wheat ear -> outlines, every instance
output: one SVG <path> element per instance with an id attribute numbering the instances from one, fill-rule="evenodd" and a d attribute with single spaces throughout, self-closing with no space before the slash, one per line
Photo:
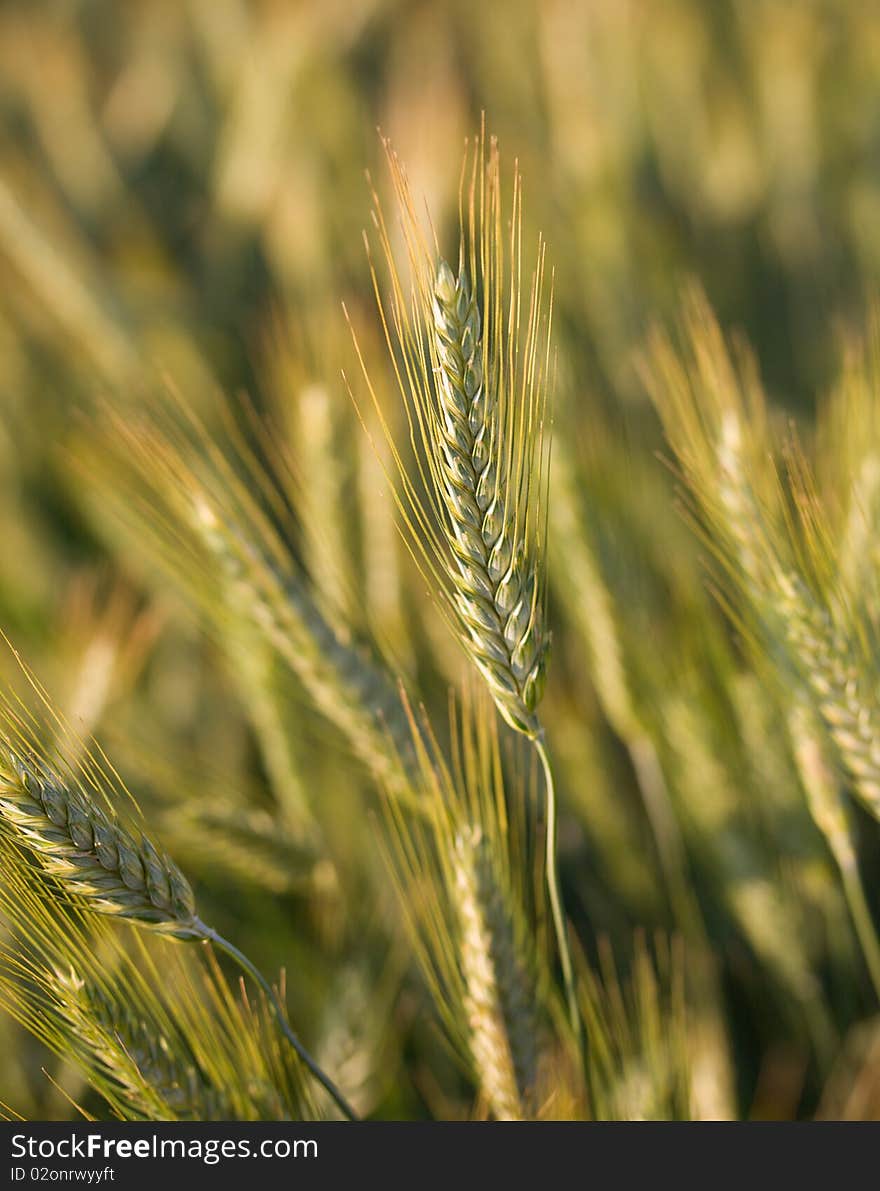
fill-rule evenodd
<path id="1" fill-rule="evenodd" d="M 411 795 L 413 750 L 409 726 L 392 676 L 377 661 L 368 648 L 343 639 L 326 618 L 303 583 L 292 573 L 286 575 L 228 519 L 202 503 L 197 513 L 202 539 L 224 568 L 226 580 L 234 590 L 238 614 L 250 617 L 302 684 L 321 712 L 342 732 L 356 755 L 377 780 L 394 788 L 402 798 Z"/>
<path id="2" fill-rule="evenodd" d="M 386 800 L 390 830 L 389 869 L 397 886 L 411 935 L 438 1007 L 457 1049 L 467 1060 L 491 1112 L 500 1119 L 522 1119 L 535 1113 L 539 1054 L 549 978 L 540 951 L 533 946 L 529 892 L 522 886 L 529 869 L 526 814 L 531 787 L 522 768 L 528 751 L 523 745 L 506 777 L 501 757 L 498 720 L 487 692 L 480 685 L 474 699 L 469 686 L 460 711 L 451 717 L 452 764 L 444 762 L 424 714 L 416 737 L 425 796 L 425 815 L 411 816 L 393 799 Z"/>
<path id="3" fill-rule="evenodd" d="M 0 816 L 7 831 L 38 860 L 44 870 L 73 895 L 84 898 L 95 911 L 135 920 L 161 932 L 184 938 L 197 935 L 194 925 L 195 902 L 189 883 L 171 859 L 146 837 L 122 826 L 110 808 L 103 809 L 82 786 L 59 778 L 35 760 L 24 761 L 7 747 L 0 758 Z"/>
<path id="4" fill-rule="evenodd" d="M 835 627 L 829 612 L 815 601 L 799 576 L 789 571 L 779 577 L 779 604 L 789 641 L 800 663 L 804 679 L 812 693 L 817 708 L 844 766 L 851 776 L 855 793 L 874 817 L 880 819 L 880 719 L 873 699 L 865 695 L 857 666 L 843 634 Z"/>
<path id="5" fill-rule="evenodd" d="M 173 393 L 151 418 L 134 426 L 107 410 L 115 461 L 123 444 L 128 462 L 123 472 L 116 461 L 104 479 L 108 498 L 116 504 L 122 523 L 135 526 L 139 542 L 146 542 L 155 557 L 227 633 L 230 617 L 260 636 L 296 677 L 321 713 L 343 734 L 352 751 L 384 788 L 390 784 L 401 797 L 411 797 L 412 746 L 409 723 L 400 704 L 396 676 L 367 643 L 354 640 L 350 631 L 322 608 L 274 517 L 285 500 L 278 476 L 261 469 L 236 434 L 219 446 Z M 191 553 L 183 566 L 175 539 L 182 531 Z M 117 500 L 120 488 L 127 494 L 123 505 Z"/>
<path id="6" fill-rule="evenodd" d="M 859 867 L 850 814 L 836 773 L 829 761 L 822 730 L 812 710 L 802 702 L 795 705 L 789 716 L 789 728 L 796 762 L 811 816 L 824 837 L 840 872 L 844 893 L 875 991 L 880 997 L 880 944 L 866 897 Z"/>
<path id="7" fill-rule="evenodd" d="M 161 1110 L 173 1112 L 175 1119 L 202 1120 L 221 1120 L 233 1118 L 236 1112 L 221 1091 L 206 1080 L 192 1055 L 183 1053 L 149 1022 L 135 1012 L 117 996 L 112 996 L 96 983 L 84 981 L 72 973 L 57 982 L 65 994 L 63 1007 L 72 1030 L 105 1072 L 109 1082 L 119 1084 L 127 1102 L 135 1106 L 149 1119 L 154 1116 L 157 1098 Z"/>
<path id="8" fill-rule="evenodd" d="M 499 153 L 496 142 L 480 135 L 466 158 L 462 179 L 469 177 L 466 217 L 462 209 L 458 274 L 425 238 L 403 168 L 387 141 L 385 146 L 396 195 L 410 271 L 409 284 L 402 282 L 381 204 L 375 195 L 374 221 L 388 268 L 390 295 L 386 302 L 371 261 L 376 297 L 407 420 L 415 461 L 412 467 L 396 445 L 360 349 L 358 353 L 364 377 L 393 457 L 392 486 L 409 548 L 463 647 L 485 680 L 500 714 L 513 728 L 535 742 L 546 778 L 546 878 L 573 1029 L 579 1035 L 580 1021 L 559 886 L 555 849 L 557 812 L 555 791 L 537 710 L 543 693 L 549 646 L 546 618 L 546 507 L 550 449 L 546 438 L 552 301 L 545 296 L 545 248 L 539 238 L 527 302 L 523 303 L 521 191 L 518 172 L 514 176 L 509 245 L 504 240 Z"/>
<path id="9" fill-rule="evenodd" d="M 73 774 L 62 777 L 41 760 L 32 728 L 5 699 L 0 701 L 0 828 L 21 849 L 31 855 L 64 892 L 96 912 L 125 918 L 155 931 L 181 938 L 211 941 L 256 980 L 266 994 L 282 1033 L 305 1065 L 349 1119 L 356 1119 L 352 1107 L 307 1051 L 288 1024 L 276 992 L 246 956 L 230 942 L 198 918 L 192 889 L 179 869 L 144 833 L 136 832 L 120 822 L 104 790 L 114 790 L 114 781 L 90 755 L 81 781 Z M 46 696 L 28 670 L 24 673 L 47 706 Z M 64 722 L 52 713 L 56 723 Z"/>
<path id="10" fill-rule="evenodd" d="M 464 1007 L 468 1018 L 470 1046 L 485 1096 L 498 1120 L 522 1120 L 527 1113 L 526 1103 L 535 1086 L 537 1063 L 534 1020 L 514 929 L 491 864 L 491 855 L 478 827 L 465 827 L 454 836 L 452 860 L 453 894 L 459 929 L 461 966 L 464 983 Z"/>
<path id="11" fill-rule="evenodd" d="M 546 876 L 551 912 L 573 1029 L 579 1035 L 580 1023 L 559 882 L 557 859 L 557 804 L 552 770 L 536 708 L 543 693 L 549 644 L 543 612 L 543 561 L 539 551 L 529 551 L 526 536 L 520 536 L 520 521 L 527 524 L 529 509 L 510 511 L 510 491 L 501 476 L 512 465 L 504 455 L 504 433 L 496 419 L 498 404 L 492 389 L 493 377 L 485 375 L 480 316 L 464 266 L 456 278 L 445 261 L 439 262 L 433 308 L 440 413 L 433 447 L 434 465 L 448 516 L 444 523 L 451 549 L 454 603 L 466 632 L 467 647 L 505 720 L 535 742 L 544 773 L 547 810 L 546 845 Z"/>
<path id="12" fill-rule="evenodd" d="M 515 729 L 534 739 L 541 730 L 535 712 L 542 697 L 549 640 L 545 624 L 546 497 L 549 457 L 547 438 L 552 300 L 545 291 L 545 244 L 538 240 L 530 289 L 525 289 L 522 276 L 521 191 L 518 173 L 514 175 L 509 245 L 503 233 L 500 161 L 496 143 L 480 136 L 467 155 L 463 180 L 469 174 L 466 215 L 462 214 L 457 273 L 425 237 L 402 165 L 387 142 L 385 146 L 400 215 L 410 277 L 402 280 L 380 202 L 375 194 L 374 221 L 388 271 L 388 296 L 384 300 L 376 268 L 370 262 L 376 297 L 407 420 L 414 461 L 406 459 L 396 443 L 352 328 L 364 378 L 392 457 L 392 487 L 407 545 L 461 643 L 485 679 L 502 715 Z"/>
<path id="13" fill-rule="evenodd" d="M 467 647 L 507 721 L 532 738 L 540 731 L 535 711 L 543 691 L 548 640 L 544 624 L 539 561 L 525 546 L 516 509 L 511 509 L 504 470 L 495 378 L 486 374 L 480 314 L 467 272 L 463 266 L 456 277 L 446 262 L 441 260 L 436 273 L 433 309 L 434 340 L 437 360 L 438 438 L 432 446 L 436 475 L 447 514 L 444 524 L 451 549 L 450 560 L 454 603 L 467 634 Z"/>

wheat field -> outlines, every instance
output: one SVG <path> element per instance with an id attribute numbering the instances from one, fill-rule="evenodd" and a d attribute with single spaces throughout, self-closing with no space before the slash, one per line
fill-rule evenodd
<path id="1" fill-rule="evenodd" d="M 880 1113 L 880 683 L 880 14 L 856 0 L 531 0 L 475 5 L 459 0 L 12 0 L 0 7 L 0 784 L 0 1112 L 8 1120 L 873 1120 Z"/>

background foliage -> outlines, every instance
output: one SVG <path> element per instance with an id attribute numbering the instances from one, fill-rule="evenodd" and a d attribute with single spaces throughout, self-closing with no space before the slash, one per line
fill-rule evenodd
<path id="1" fill-rule="evenodd" d="M 880 12 L 854 0 L 518 0 L 514 3 L 238 0 L 6 0 L 0 17 L 0 623 L 80 734 L 96 734 L 198 891 L 203 917 L 239 940 L 267 972 L 285 966 L 291 1020 L 363 1111 L 386 1116 L 469 1116 L 474 1092 L 438 1033 L 429 995 L 415 972 L 378 827 L 376 784 L 279 658 L 253 639 L 226 604 L 210 565 L 166 558 L 138 515 L 150 453 L 131 469 L 123 430 L 172 387 L 218 436 L 228 407 L 267 416 L 297 478 L 288 500 L 291 551 L 343 623 L 388 645 L 442 731 L 449 683 L 460 685 L 465 667 L 393 528 L 394 505 L 339 372 L 357 373 L 343 300 L 369 357 L 385 368 L 363 239 L 371 203 L 365 168 L 386 189 L 377 125 L 389 136 L 454 254 L 462 145 L 482 114 L 523 176 L 525 241 L 543 231 L 555 274 L 556 381 L 549 565 L 553 650 L 544 715 L 561 798 L 560 865 L 566 904 L 594 984 L 594 1111 L 601 1115 L 874 1116 L 880 1076 L 870 948 L 851 925 L 854 867 L 876 912 L 877 822 L 849 802 L 850 875 L 817 825 L 789 729 L 796 683 L 775 666 L 774 629 L 755 628 L 738 584 L 718 603 L 715 530 L 688 525 L 651 392 L 662 385 L 660 360 L 646 349 L 652 327 L 676 325 L 689 284 L 697 279 L 722 325 L 751 343 L 767 390 L 771 431 L 792 418 L 817 465 L 830 516 L 867 508 L 855 603 L 871 624 L 875 504 L 849 491 L 868 468 L 876 371 L 859 348 L 880 263 Z M 1 1099 L 24 1116 L 65 1117 L 70 1097 L 105 1112 L 77 1072 L 3 1017 Z M 665 955 L 669 935 L 690 984 L 690 1092 L 661 1070 L 682 1041 L 642 1005 L 615 1001 L 610 967 L 643 988 L 647 961 L 640 931 Z M 835 584 L 841 557 L 815 545 L 811 573 L 821 593 Z M 859 661 L 874 699 L 873 649 Z"/>

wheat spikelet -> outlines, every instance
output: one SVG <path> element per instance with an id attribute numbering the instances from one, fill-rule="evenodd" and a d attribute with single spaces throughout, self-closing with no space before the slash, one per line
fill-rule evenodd
<path id="1" fill-rule="evenodd" d="M 91 907 L 99 912 L 133 920 L 165 933 L 187 938 L 198 933 L 194 924 L 195 906 L 192 890 L 177 866 L 145 834 L 136 834 L 120 823 L 111 808 L 102 808 L 85 786 L 71 779 L 63 780 L 35 759 L 23 760 L 4 739 L 0 759 L 0 822 L 16 843 L 35 856 L 44 870 L 72 895 L 85 898 Z"/>

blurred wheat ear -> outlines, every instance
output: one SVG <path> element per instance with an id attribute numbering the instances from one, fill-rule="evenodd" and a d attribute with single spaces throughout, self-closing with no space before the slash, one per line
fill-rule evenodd
<path id="1" fill-rule="evenodd" d="M 825 760 L 826 745 L 848 778 L 851 791 L 875 818 L 880 818 L 880 706 L 877 701 L 870 588 L 844 590 L 846 570 L 841 564 L 842 539 L 832 533 L 832 518 L 817 489 L 811 465 L 791 433 L 782 447 L 771 433 L 767 405 L 753 358 L 741 348 L 734 356 L 704 296 L 696 290 L 685 303 L 678 346 L 669 336 L 655 333 L 643 373 L 688 486 L 691 517 L 719 565 L 726 603 L 736 614 L 759 667 L 777 684 L 796 747 L 805 801 L 840 870 L 844 893 L 874 986 L 880 988 L 880 946 L 859 878 L 849 819 Z M 856 386 L 846 416 L 869 434 L 876 418 L 867 386 Z"/>
<path id="2" fill-rule="evenodd" d="M 467 694 L 452 715 L 453 756 L 445 763 L 427 722 L 419 732 L 425 814 L 413 816 L 393 798 L 387 799 L 388 857 L 415 950 L 449 1037 L 469 1068 L 489 1111 L 498 1120 L 533 1119 L 545 1097 L 544 1081 L 567 1083 L 567 1073 L 553 1061 L 565 1044 L 555 1041 L 557 997 L 539 935 L 530 881 L 534 858 L 527 843 L 535 825 L 529 822 L 529 794 L 523 745 L 517 755 L 503 759 L 497 719 L 487 693 Z M 505 777 L 505 761 L 512 772 Z"/>
<path id="3" fill-rule="evenodd" d="M 395 475 L 392 480 L 409 547 L 471 659 L 482 674 L 502 715 L 515 729 L 533 738 L 541 731 L 535 711 L 542 697 L 549 641 L 546 620 L 545 528 L 549 445 L 547 441 L 551 300 L 545 292 L 545 248 L 538 240 L 530 289 L 525 295 L 521 273 L 521 189 L 517 174 L 512 187 L 510 243 L 503 236 L 502 186 L 498 145 L 480 136 L 465 164 L 467 219 L 462 218 L 458 268 L 454 271 L 420 228 L 404 170 L 389 144 L 385 143 L 408 258 L 409 282 L 401 278 L 380 202 L 375 194 L 374 220 L 389 274 L 387 303 L 374 267 L 376 296 L 407 417 L 415 457 L 411 459 L 391 441 Z M 375 389 L 363 370 L 385 430 L 391 434 Z"/>
<path id="4" fill-rule="evenodd" d="M 356 639 L 343 617 L 321 599 L 288 539 L 295 502 L 287 487 L 297 484 L 280 457 L 270 452 L 270 429 L 261 425 L 259 450 L 247 441 L 226 407 L 226 431 L 213 437 L 179 397 L 168 393 L 135 426 L 112 409 L 106 409 L 106 432 L 100 453 L 85 447 L 90 484 L 99 476 L 100 495 L 134 548 L 148 551 L 194 603 L 207 613 L 222 641 L 237 630 L 256 637 L 289 668 L 319 711 L 339 730 L 352 752 L 379 783 L 393 782 L 402 798 L 410 793 L 413 755 L 409 724 L 397 692 L 397 676 L 368 639 Z"/>

